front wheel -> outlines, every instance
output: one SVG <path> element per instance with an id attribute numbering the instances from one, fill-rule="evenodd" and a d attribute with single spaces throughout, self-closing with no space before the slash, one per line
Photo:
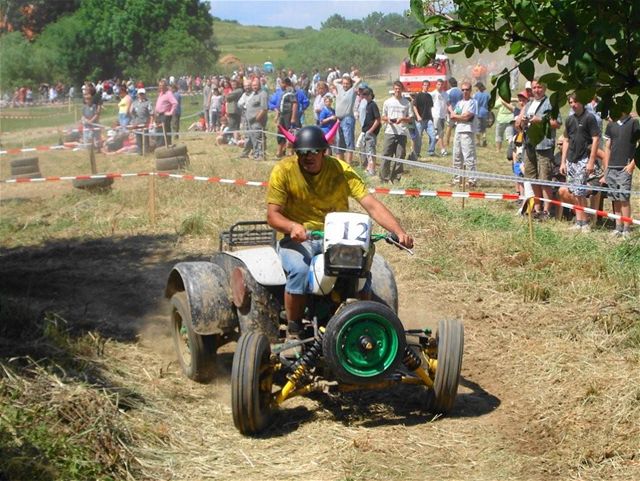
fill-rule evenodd
<path id="1" fill-rule="evenodd" d="M 231 399 L 233 418 L 236 428 L 244 435 L 255 435 L 265 429 L 271 421 L 273 410 L 272 379 L 273 369 L 270 361 L 271 353 L 269 341 L 266 335 L 257 331 L 248 331 L 239 337 L 238 344 L 233 359 L 231 378 Z"/>
<path id="2" fill-rule="evenodd" d="M 458 388 L 463 356 L 464 338 L 464 331 L 463 324 L 457 320 L 440 320 L 436 337 L 437 341 L 437 366 L 435 375 L 434 388 L 433 410 L 437 413 L 446 414 L 453 408 Z"/>
<path id="3" fill-rule="evenodd" d="M 355 301 L 342 307 L 328 322 L 323 340 L 323 350 L 325 361 L 330 370 L 340 382 L 351 384 L 362 384 L 373 383 L 384 378 L 397 367 L 406 348 L 406 340 L 402 324 L 394 311 L 386 305 L 372 301 Z"/>
<path id="4" fill-rule="evenodd" d="M 175 348 L 182 371 L 189 379 L 203 383 L 212 380 L 215 375 L 215 365 L 217 345 L 217 337 L 213 335 L 199 335 L 194 330 L 187 295 L 183 290 L 175 293 L 171 299 L 172 310 L 171 315 L 172 332 Z"/>

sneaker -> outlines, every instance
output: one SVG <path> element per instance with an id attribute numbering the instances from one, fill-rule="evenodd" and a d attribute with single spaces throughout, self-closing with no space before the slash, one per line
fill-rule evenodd
<path id="1" fill-rule="evenodd" d="M 442 149 L 440 153 L 441 156 L 445 156 L 448 155 L 448 151 L 446 149 Z"/>
<path id="2" fill-rule="evenodd" d="M 624 236 L 622 235 L 624 235 L 622 230 L 618 230 L 616 229 L 610 233 L 610 237 L 615 238 L 619 238 Z"/>
<path id="3" fill-rule="evenodd" d="M 470 181 L 467 183 L 467 187 L 472 188 L 477 188 L 477 182 L 471 181 Z"/>
<path id="4" fill-rule="evenodd" d="M 434 152 L 428 152 L 428 156 L 431 157 L 433 157 L 437 154 Z"/>
<path id="5" fill-rule="evenodd" d="M 579 232 L 581 231 L 583 227 L 581 224 L 575 223 L 569 228 L 570 231 Z"/>
<path id="6" fill-rule="evenodd" d="M 451 187 L 452 186 L 458 186 L 460 185 L 460 181 L 455 179 L 450 182 Z"/>
<path id="7" fill-rule="evenodd" d="M 549 220 L 550 218 L 550 213 L 547 211 L 542 211 L 539 216 L 538 220 L 543 221 Z"/>

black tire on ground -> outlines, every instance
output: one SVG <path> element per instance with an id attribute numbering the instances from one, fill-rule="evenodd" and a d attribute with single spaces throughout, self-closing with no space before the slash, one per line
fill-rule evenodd
<path id="1" fill-rule="evenodd" d="M 435 376 L 432 407 L 434 412 L 442 414 L 446 414 L 450 412 L 454 405 L 457 393 L 462 363 L 464 343 L 464 328 L 462 323 L 457 320 L 440 320 L 439 327 L 436 335 L 438 350 L 437 366 Z"/>
<path id="2" fill-rule="evenodd" d="M 372 383 L 384 378 L 398 366 L 404 354 L 406 346 L 406 338 L 403 326 L 396 313 L 387 305 L 373 301 L 357 301 L 342 307 L 328 322 L 323 340 L 323 352 L 326 364 L 339 381 L 351 384 L 361 384 Z M 365 347 L 366 341 L 370 341 L 369 347 Z"/>
<path id="3" fill-rule="evenodd" d="M 187 164 L 187 158 L 184 156 L 176 156 L 178 157 L 162 158 L 156 158 L 156 171 L 169 171 L 180 170 L 184 168 Z"/>
<path id="4" fill-rule="evenodd" d="M 29 158 L 15 159 L 10 161 L 10 165 L 13 169 L 13 167 L 24 167 L 31 166 L 36 167 L 31 171 L 35 171 L 39 170 L 38 157 L 33 157 Z"/>
<path id="5" fill-rule="evenodd" d="M 240 336 L 234 355 L 231 376 L 231 400 L 234 423 L 242 435 L 255 435 L 264 430 L 270 423 L 273 411 L 272 386 L 272 370 L 270 364 L 270 358 L 271 352 L 268 338 L 263 333 L 256 331 L 248 331 Z"/>
<path id="6" fill-rule="evenodd" d="M 215 375 L 215 367 L 217 344 L 217 336 L 213 335 L 202 336 L 196 333 L 193 329 L 192 319 L 187 296 L 183 290 L 175 293 L 171 299 L 172 310 L 171 315 L 171 324 L 174 346 L 181 369 L 188 378 L 194 381 L 204 383 L 213 379 Z"/>
<path id="7" fill-rule="evenodd" d="M 113 178 L 95 178 L 93 179 L 75 179 L 71 182 L 74 188 L 82 189 L 92 191 L 98 191 L 110 189 L 111 185 L 115 182 Z"/>
<path id="8" fill-rule="evenodd" d="M 39 172 L 33 172 L 31 173 L 26 173 L 22 174 L 12 175 L 12 179 L 25 179 L 42 178 L 42 174 Z"/>
<path id="9" fill-rule="evenodd" d="M 175 157 L 185 156 L 187 153 L 187 145 L 173 145 L 175 146 L 164 147 L 166 146 L 155 148 L 155 155 L 157 159 L 161 159 Z"/>
<path id="10" fill-rule="evenodd" d="M 11 169 L 11 175 L 15 175 L 26 174 L 35 173 L 39 172 L 39 167 L 37 166 L 27 165 L 29 166 L 24 166 L 16 167 L 12 166 Z"/>

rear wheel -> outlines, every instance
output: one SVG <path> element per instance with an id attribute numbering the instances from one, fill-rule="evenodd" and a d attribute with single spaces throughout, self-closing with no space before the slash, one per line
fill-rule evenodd
<path id="1" fill-rule="evenodd" d="M 215 366 L 217 343 L 217 337 L 213 335 L 198 335 L 193 328 L 192 319 L 187 297 L 183 290 L 174 294 L 171 299 L 172 310 L 171 315 L 172 332 L 175 348 L 182 371 L 189 379 L 203 383 L 212 380 L 215 375 Z"/>
<path id="2" fill-rule="evenodd" d="M 271 351 L 268 338 L 262 333 L 257 331 L 249 331 L 241 335 L 234 355 L 231 376 L 231 396 L 233 417 L 236 428 L 244 435 L 253 435 L 259 433 L 267 427 L 271 420 L 273 410 L 272 379 L 273 369 L 270 362 Z"/>
<path id="3" fill-rule="evenodd" d="M 457 320 L 440 320 L 439 327 L 436 335 L 437 343 L 437 366 L 435 375 L 434 388 L 433 410 L 438 413 L 445 414 L 451 411 L 454 405 L 459 383 L 463 354 L 464 340 L 464 331 L 463 324 Z"/>
<path id="4" fill-rule="evenodd" d="M 360 384 L 374 382 L 386 376 L 388 372 L 397 366 L 405 350 L 406 340 L 402 324 L 393 310 L 384 304 L 372 301 L 356 301 L 341 308 L 328 322 L 323 340 L 323 351 L 326 363 L 339 381 L 352 384 Z"/>

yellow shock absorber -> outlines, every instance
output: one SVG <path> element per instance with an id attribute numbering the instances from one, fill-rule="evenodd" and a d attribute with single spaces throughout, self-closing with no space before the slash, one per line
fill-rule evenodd
<path id="1" fill-rule="evenodd" d="M 413 371 L 420 377 L 420 378 L 427 387 L 432 388 L 434 384 L 432 380 L 424 369 L 420 366 L 418 368 Z"/>
<path id="2" fill-rule="evenodd" d="M 306 370 L 306 366 L 302 363 L 291 375 L 285 385 L 277 396 L 275 400 L 276 404 L 280 404 L 284 402 L 295 390 L 297 384 L 301 377 L 305 374 Z"/>

